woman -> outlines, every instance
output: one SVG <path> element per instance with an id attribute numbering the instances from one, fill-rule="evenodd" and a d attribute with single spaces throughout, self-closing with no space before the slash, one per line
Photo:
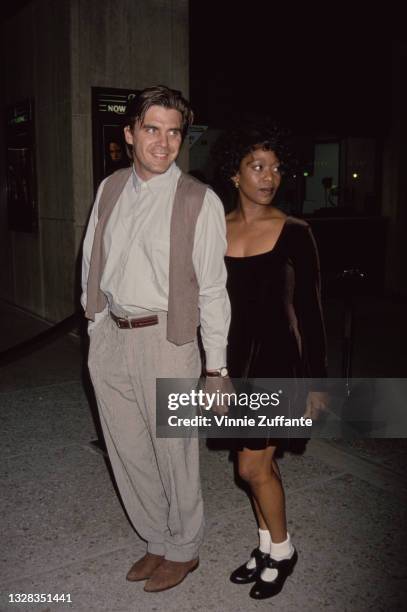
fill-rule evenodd
<path id="1" fill-rule="evenodd" d="M 228 248 L 225 260 L 228 273 L 228 289 L 231 302 L 232 314 L 228 348 L 228 368 L 231 377 L 252 378 L 326 377 L 325 339 L 320 302 L 320 287 L 318 257 L 311 230 L 305 222 L 288 216 L 272 204 L 280 185 L 284 168 L 289 158 L 283 133 L 275 126 L 261 128 L 242 128 L 227 135 L 218 143 L 216 154 L 224 177 L 232 181 L 237 191 L 237 208 L 227 215 Z M 263 599 L 279 593 L 297 561 L 297 554 L 287 531 L 284 492 L 275 456 L 277 440 L 252 438 L 238 441 L 238 473 L 249 485 L 259 529 L 259 545 L 252 553 L 250 559 L 231 574 L 231 581 L 238 584 L 254 583 L 249 595 L 256 599 Z M 324 407 L 325 395 L 321 392 L 310 392 L 301 413 L 314 419 Z"/>

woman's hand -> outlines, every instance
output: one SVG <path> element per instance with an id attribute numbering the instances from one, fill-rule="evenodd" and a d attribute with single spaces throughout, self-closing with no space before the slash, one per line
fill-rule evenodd
<path id="1" fill-rule="evenodd" d="M 304 414 L 304 418 L 310 418 L 313 420 L 318 420 L 321 415 L 327 411 L 329 403 L 329 394 L 325 392 L 310 391 L 307 396 L 306 405 L 306 409 Z"/>
<path id="2" fill-rule="evenodd" d="M 210 377 L 206 376 L 204 390 L 212 398 L 210 402 L 206 401 L 206 409 L 211 409 L 216 414 L 221 416 L 227 414 L 229 410 L 229 405 L 226 400 L 227 396 L 224 397 L 222 402 L 222 394 L 234 394 L 235 392 L 232 382 L 229 376 L 221 377 Z"/>

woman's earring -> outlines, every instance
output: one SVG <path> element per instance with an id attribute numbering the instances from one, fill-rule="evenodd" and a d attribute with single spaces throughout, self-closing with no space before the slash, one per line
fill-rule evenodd
<path id="1" fill-rule="evenodd" d="M 234 182 L 235 188 L 238 189 L 239 187 L 239 181 L 236 179 Z"/>

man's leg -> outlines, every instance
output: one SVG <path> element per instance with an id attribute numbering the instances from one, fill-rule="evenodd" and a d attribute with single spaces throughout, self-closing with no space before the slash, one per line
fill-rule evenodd
<path id="1" fill-rule="evenodd" d="M 199 470 L 199 447 L 197 438 L 156 438 L 156 378 L 185 378 L 198 379 L 201 369 L 201 365 L 197 341 L 178 347 L 166 340 L 166 316 L 160 314 L 159 325 L 137 330 L 133 342 L 133 355 L 131 371 L 134 383 L 133 387 L 139 404 L 144 412 L 152 438 L 153 446 L 162 484 L 169 503 L 169 512 L 167 518 L 168 529 L 165 534 L 165 556 L 168 560 L 180 562 L 191 561 L 197 557 L 203 534 L 203 506 Z"/>
<path id="2" fill-rule="evenodd" d="M 133 335 L 137 334 L 138 330 L 119 330 L 111 318 L 107 317 L 96 326 L 91 336 L 89 356 L 89 368 L 97 399 L 102 426 L 109 457 L 122 500 L 128 515 L 138 533 L 148 542 L 148 552 L 158 555 L 165 555 L 165 541 L 167 536 L 168 510 L 169 505 L 160 476 L 148 424 L 135 396 L 127 361 L 128 348 Z"/>

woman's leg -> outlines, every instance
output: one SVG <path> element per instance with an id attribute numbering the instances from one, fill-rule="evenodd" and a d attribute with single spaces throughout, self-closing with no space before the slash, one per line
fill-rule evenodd
<path id="1" fill-rule="evenodd" d="M 279 543 L 287 540 L 287 534 L 284 491 L 278 466 L 274 458 L 275 447 L 270 446 L 261 450 L 244 449 L 238 453 L 238 463 L 239 475 L 249 484 L 253 497 L 254 505 L 260 529 L 269 530 L 273 543 Z"/>
<path id="2" fill-rule="evenodd" d="M 253 551 L 252 556 L 245 566 L 240 567 L 231 574 L 231 581 L 237 583 L 256 581 L 249 593 L 251 598 L 258 599 L 264 599 L 278 594 L 282 589 L 287 578 L 291 574 L 297 560 L 298 556 L 287 532 L 285 508 L 285 499 L 279 469 L 274 457 L 275 447 L 268 447 L 263 450 L 253 450 L 245 449 L 239 452 L 238 459 L 239 474 L 250 486 L 253 498 L 255 510 L 258 520 L 260 541 L 268 536 L 270 540 L 269 554 L 264 555 L 262 549 Z"/>

